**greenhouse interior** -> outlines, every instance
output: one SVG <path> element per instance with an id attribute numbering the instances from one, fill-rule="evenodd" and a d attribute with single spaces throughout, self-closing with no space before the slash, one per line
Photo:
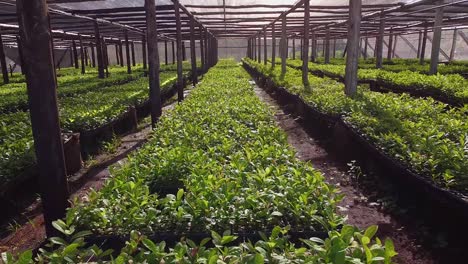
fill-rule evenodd
<path id="1" fill-rule="evenodd" d="M 468 263 L 468 126 L 468 0 L 254 0 L 0 0 L 0 207 L 0 263 L 334 263 L 341 264 L 374 263 Z"/>

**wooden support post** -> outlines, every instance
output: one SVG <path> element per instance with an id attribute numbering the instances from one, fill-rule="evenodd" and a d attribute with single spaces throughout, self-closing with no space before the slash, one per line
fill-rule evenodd
<path id="1" fill-rule="evenodd" d="M 337 42 L 336 38 L 334 39 L 333 40 L 333 58 L 336 58 L 336 42 Z"/>
<path id="2" fill-rule="evenodd" d="M 85 65 L 88 66 L 89 66 L 89 59 L 88 48 L 86 47 L 84 48 L 85 56 Z M 60 67 L 60 64 L 59 65 Z"/>
<path id="3" fill-rule="evenodd" d="M 92 44 L 90 45 L 91 53 L 91 65 L 92 67 L 96 67 L 96 58 L 95 54 L 94 45 Z"/>
<path id="4" fill-rule="evenodd" d="M 185 41 L 182 40 L 181 44 L 182 46 L 182 60 L 185 61 L 187 60 L 186 55 L 186 50 Z"/>
<path id="5" fill-rule="evenodd" d="M 78 55 L 76 44 L 75 40 L 72 41 L 73 55 L 74 65 L 77 70 L 79 68 Z"/>
<path id="6" fill-rule="evenodd" d="M 146 70 L 147 70 L 147 44 L 146 35 L 143 35 L 142 38 L 142 55 L 143 69 Z M 159 61 L 159 55 L 158 57 L 158 63 Z"/>
<path id="7" fill-rule="evenodd" d="M 47 237 L 64 236 L 52 226 L 52 222 L 65 216 L 69 195 L 63 146 L 59 119 L 57 99 L 57 83 L 53 58 L 52 39 L 50 32 L 48 17 L 48 9 L 46 0 L 36 0 L 32 1 L 22 0 L 17 0 L 16 5 L 19 16 L 19 22 L 25 60 L 27 88 L 29 100 L 29 105 L 36 157 L 39 175 L 39 184 Z"/>
<path id="8" fill-rule="evenodd" d="M 422 65 L 424 64 L 426 48 L 427 38 L 428 32 L 428 28 L 426 24 L 423 33 L 422 43 L 420 55 L 420 64 Z"/>
<path id="9" fill-rule="evenodd" d="M 199 37 L 200 51 L 200 55 L 201 67 L 202 71 L 204 71 L 206 62 L 205 61 L 204 44 L 204 34 L 203 29 L 200 25 L 199 30 Z"/>
<path id="10" fill-rule="evenodd" d="M 265 28 L 264 33 L 264 65 L 267 65 L 268 50 L 267 49 L 267 31 Z"/>
<path id="11" fill-rule="evenodd" d="M 208 31 L 205 27 L 204 32 L 204 36 L 203 40 L 204 42 L 204 46 L 205 66 L 204 70 L 205 72 L 208 71 L 209 67 L 210 67 L 209 62 L 209 36 Z"/>
<path id="12" fill-rule="evenodd" d="M 325 45 L 325 64 L 329 64 L 330 62 L 330 32 L 328 26 L 326 30 Z"/>
<path id="13" fill-rule="evenodd" d="M 304 21 L 303 32 L 304 30 L 303 41 L 304 45 L 302 50 L 304 59 L 302 62 L 302 81 L 305 88 L 307 91 L 310 88 L 308 76 L 309 72 L 308 71 L 308 62 L 307 58 L 310 56 L 308 56 L 309 46 L 309 39 L 310 17 L 310 0 L 304 0 Z"/>
<path id="14" fill-rule="evenodd" d="M 366 36 L 364 40 L 364 59 L 367 59 L 368 55 L 368 46 L 369 42 L 368 41 L 368 37 Z"/>
<path id="15" fill-rule="evenodd" d="M 419 59 L 421 55 L 421 49 L 422 41 L 422 37 L 423 35 L 421 31 L 419 31 L 418 36 L 418 43 L 417 54 L 417 58 Z"/>
<path id="16" fill-rule="evenodd" d="M 379 30 L 379 34 L 376 40 L 376 68 L 382 68 L 383 66 L 383 47 L 385 28 L 385 19 L 384 21 L 385 16 L 383 12 L 382 12 L 380 16 Z"/>
<path id="17" fill-rule="evenodd" d="M 116 63 L 116 65 L 120 65 L 119 54 L 119 45 L 117 44 L 114 45 L 115 49 Z"/>
<path id="18" fill-rule="evenodd" d="M 167 40 L 165 40 L 164 43 L 164 52 L 165 58 L 164 56 L 165 60 L 165 65 L 168 65 L 168 49 Z"/>
<path id="19" fill-rule="evenodd" d="M 349 0 L 349 9 L 348 32 L 348 37 L 347 46 L 348 54 L 346 58 L 345 81 L 345 95 L 352 97 L 357 93 L 358 69 L 359 49 L 360 35 L 361 13 L 361 0 Z"/>
<path id="20" fill-rule="evenodd" d="M 303 47 L 303 38 L 301 38 L 300 41 L 300 59 L 303 60 L 304 59 L 303 56 L 303 51 L 302 53 Z"/>
<path id="21" fill-rule="evenodd" d="M 293 37 L 292 40 L 293 45 L 292 50 L 293 56 L 292 54 L 292 59 L 295 60 L 296 58 L 296 48 L 295 41 L 295 37 Z"/>
<path id="22" fill-rule="evenodd" d="M 398 36 L 396 33 L 394 36 L 393 48 L 392 49 L 392 54 L 391 58 L 393 59 L 396 55 L 396 50 L 398 38 Z"/>
<path id="23" fill-rule="evenodd" d="M 441 41 L 442 28 L 443 16 L 443 9 L 444 8 L 440 7 L 436 9 L 435 18 L 433 29 L 433 37 L 431 55 L 431 60 L 430 65 L 429 74 L 436 74 L 438 70 L 439 57 Z"/>
<path id="24" fill-rule="evenodd" d="M 283 16 L 282 18 L 281 45 L 281 78 L 283 79 L 286 73 L 286 62 L 287 56 L 286 37 L 286 16 Z"/>
<path id="25" fill-rule="evenodd" d="M 184 99 L 183 88 L 183 77 L 182 60 L 183 62 L 182 41 L 181 22 L 180 17 L 179 2 L 180 1 L 176 0 L 172 2 L 174 2 L 175 11 L 176 27 L 176 34 L 177 56 L 177 81 L 178 97 L 178 101 L 180 102 Z"/>
<path id="26" fill-rule="evenodd" d="M 2 71 L 3 80 L 4 84 L 8 84 L 9 82 L 8 70 L 7 68 L 6 57 L 5 53 L 4 48 L 1 31 L 0 32 L 0 64 Z"/>
<path id="27" fill-rule="evenodd" d="M 452 43 L 451 49 L 450 53 L 449 62 L 452 62 L 454 60 L 456 47 L 458 33 L 458 29 L 454 29 Z"/>
<path id="28" fill-rule="evenodd" d="M 256 40 L 255 36 L 250 40 L 252 41 L 253 49 L 253 58 L 254 56 L 253 60 L 256 61 L 257 59 L 257 49 Z"/>
<path id="29" fill-rule="evenodd" d="M 314 29 L 311 33 L 311 52 L 310 61 L 312 62 L 316 62 L 317 50 L 317 44 L 316 37 Z"/>
<path id="30" fill-rule="evenodd" d="M 25 74 L 25 70 L 24 59 L 23 50 L 22 41 L 20 36 L 16 36 L 18 51 L 20 62 L 21 69 L 21 73 L 24 75 Z"/>
<path id="31" fill-rule="evenodd" d="M 195 46 L 195 22 L 193 18 L 190 18 L 190 53 L 191 57 L 192 75 L 192 83 L 194 87 L 197 83 L 198 82 L 197 69 L 196 53 Z"/>
<path id="32" fill-rule="evenodd" d="M 97 62 L 98 68 L 98 76 L 99 78 L 103 78 L 105 77 L 104 70 L 103 51 L 102 49 L 101 38 L 99 30 L 99 26 L 96 20 L 94 20 L 95 37 L 96 47 Z"/>
<path id="33" fill-rule="evenodd" d="M 81 74 L 85 74 L 85 55 L 83 41 L 82 42 L 82 37 L 80 34 L 79 36 L 80 49 L 81 65 Z"/>
<path id="34" fill-rule="evenodd" d="M 258 37 L 258 63 L 261 63 L 261 36 L 259 32 Z"/>
<path id="35" fill-rule="evenodd" d="M 126 51 L 126 57 L 127 69 L 127 73 L 130 74 L 132 73 L 131 64 L 130 46 L 129 38 L 128 37 L 128 31 L 126 30 L 124 30 L 125 41 Z"/>
<path id="36" fill-rule="evenodd" d="M 148 74 L 149 78 L 149 94 L 151 109 L 151 118 L 152 128 L 154 129 L 162 113 L 161 93 L 160 88 L 160 77 L 159 54 L 158 49 L 157 28 L 156 15 L 155 0 L 145 0 L 145 8 L 147 28 L 146 35 L 147 33 L 148 54 L 149 70 Z"/>
<path id="37" fill-rule="evenodd" d="M 388 47 L 387 56 L 387 60 L 391 60 L 393 53 L 393 28 L 390 28 L 389 40 Z"/>
<path id="38" fill-rule="evenodd" d="M 123 67 L 124 67 L 123 49 L 123 44 L 121 40 L 120 39 L 118 43 L 119 47 L 119 58 L 120 66 Z"/>
<path id="39" fill-rule="evenodd" d="M 272 67 L 275 67 L 276 53 L 276 36 L 275 25 L 273 22 L 272 27 Z"/>
<path id="40" fill-rule="evenodd" d="M 70 54 L 70 67 L 74 67 L 74 62 L 73 53 L 73 49 L 71 45 L 68 50 L 69 50 Z"/>
<path id="41" fill-rule="evenodd" d="M 134 66 L 136 66 L 136 62 L 135 53 L 134 41 L 129 42 L 131 43 L 131 52 L 132 66 L 136 67 Z"/>
<path id="42" fill-rule="evenodd" d="M 171 42 L 172 52 L 172 64 L 175 64 L 176 59 L 175 56 L 176 58 L 175 52 L 176 54 L 175 47 L 175 42 L 173 41 Z"/>
<path id="43" fill-rule="evenodd" d="M 101 42 L 103 54 L 104 67 L 105 71 L 106 77 L 109 77 L 109 60 L 107 44 L 104 37 L 101 37 Z"/>

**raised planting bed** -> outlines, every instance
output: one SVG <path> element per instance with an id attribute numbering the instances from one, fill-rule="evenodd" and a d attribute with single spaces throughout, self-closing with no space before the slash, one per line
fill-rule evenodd
<path id="1" fill-rule="evenodd" d="M 461 76 L 456 74 L 446 75 L 427 75 L 409 71 L 392 72 L 384 70 L 374 69 L 360 69 L 358 73 L 358 83 L 363 84 L 370 84 L 372 91 L 381 92 L 385 92 L 406 93 L 412 96 L 425 98 L 429 97 L 454 107 L 463 107 L 468 101 L 468 81 Z M 325 76 L 344 83 L 344 78 L 345 66 L 341 65 L 328 65 L 309 63 L 309 71 L 313 74 L 321 77 Z M 301 69 L 302 60 L 288 60 L 288 65 L 296 69 Z"/>
<path id="2" fill-rule="evenodd" d="M 466 192 L 459 191 L 461 187 L 449 188 L 434 180 L 434 176 L 416 169 L 401 156 L 397 159 L 388 153 L 399 153 L 392 144 L 393 138 L 385 139 L 388 135 L 368 134 L 364 131 L 377 131 L 380 119 L 375 119 L 378 113 L 386 114 L 405 111 L 395 109 L 388 113 L 385 108 L 391 109 L 394 105 L 400 105 L 406 109 L 418 110 L 417 108 L 431 109 L 433 113 L 429 111 L 414 112 L 414 116 L 406 118 L 405 122 L 426 122 L 425 115 L 437 116 L 442 123 L 452 123 L 451 128 L 437 124 L 435 118 L 428 118 L 427 121 L 435 123 L 426 126 L 439 129 L 447 129 L 447 133 L 460 132 L 463 140 L 463 131 L 467 132 L 463 119 L 465 113 L 452 109 L 448 114 L 443 105 L 435 102 L 431 103 L 417 99 L 393 95 L 369 94 L 375 96 L 389 96 L 385 107 L 380 107 L 376 98 L 359 97 L 355 99 L 359 107 L 351 106 L 346 114 L 342 118 L 336 119 L 332 133 L 327 133 L 337 152 L 347 159 L 361 160 L 364 165 L 368 165 L 373 169 L 378 168 L 381 173 L 394 182 L 399 190 L 419 201 L 430 210 L 443 217 L 433 217 L 445 223 L 449 222 L 457 226 L 468 218 L 468 206 Z M 256 63 L 244 59 L 244 65 L 252 71 L 256 71 L 254 78 L 261 78 L 262 72 L 258 71 L 261 67 Z M 461 181 L 466 161 L 461 157 L 456 166 L 461 166 L 456 179 Z M 297 104 L 289 88 L 285 88 L 285 92 L 290 94 L 284 97 L 292 104 Z M 446 146 L 442 149 L 457 147 L 456 140 L 453 145 L 444 140 Z M 394 122 L 399 120 L 386 117 L 385 122 L 392 126 Z M 457 162 L 456 156 L 452 158 L 446 157 L 452 162 Z M 440 153 L 434 153 L 434 158 L 439 157 Z M 426 131 L 425 126 L 421 126 L 420 130 Z M 275 74 L 268 70 L 270 76 Z M 394 135 L 399 131 L 391 131 Z M 266 86 L 267 91 L 272 86 Z M 370 105 L 360 105 L 364 102 Z M 328 120 L 322 118 L 322 123 Z M 463 154 L 463 144 L 460 150 Z M 454 127 L 453 124 L 457 124 L 458 128 Z M 316 126 L 315 121 L 311 126 Z M 405 101 L 399 101 L 399 97 Z M 436 129 L 436 133 L 442 133 Z M 448 118 L 454 119 L 449 122 Z M 269 83 L 264 81 L 259 83 Z M 381 143 L 377 143 L 379 138 Z"/>

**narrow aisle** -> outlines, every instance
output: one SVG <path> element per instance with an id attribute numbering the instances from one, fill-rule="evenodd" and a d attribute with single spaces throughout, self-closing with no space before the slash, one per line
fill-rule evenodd
<path id="1" fill-rule="evenodd" d="M 379 226 L 378 236 L 382 238 L 386 237 L 390 237 L 395 244 L 396 249 L 399 255 L 394 259 L 399 263 L 427 264 L 434 263 L 438 263 L 430 253 L 416 242 L 415 235 L 410 232 L 412 229 L 400 223 L 394 217 L 379 210 L 380 205 L 359 189 L 353 182 L 353 174 L 349 171 L 349 167 L 343 165 L 324 148 L 321 142 L 312 138 L 304 129 L 300 123 L 300 119 L 293 117 L 282 109 L 275 99 L 262 89 L 255 85 L 254 91 L 261 100 L 271 106 L 275 113 L 275 117 L 278 124 L 287 134 L 289 143 L 297 152 L 298 158 L 305 161 L 310 161 L 315 168 L 323 173 L 327 182 L 340 188 L 341 192 L 345 196 L 339 208 L 340 213 L 348 216 L 348 223 L 363 228 L 375 224 Z"/>

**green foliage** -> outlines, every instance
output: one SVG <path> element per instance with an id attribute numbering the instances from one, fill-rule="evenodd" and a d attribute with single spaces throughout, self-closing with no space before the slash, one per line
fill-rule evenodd
<path id="1" fill-rule="evenodd" d="M 271 229 L 276 225 L 290 225 L 299 230 L 312 230 L 325 231 L 334 229 L 344 221 L 335 212 L 335 205 L 340 199 L 335 189 L 324 182 L 322 175 L 307 164 L 296 159 L 294 153 L 289 147 L 285 135 L 276 125 L 269 109 L 255 96 L 247 73 L 234 63 L 221 63 L 211 70 L 187 99 L 170 113 L 162 118 L 150 141 L 121 168 L 113 172 L 113 178 L 99 192 L 89 195 L 89 203 L 79 204 L 68 213 L 76 218 L 81 229 L 88 229 L 101 233 L 128 233 L 131 229 L 144 232 L 169 231 L 179 232 L 192 231 L 225 230 L 242 231 Z M 179 188 L 179 192 L 160 197 L 157 193 L 171 187 Z M 129 214 L 133 217 L 121 217 Z"/>
<path id="2" fill-rule="evenodd" d="M 373 238 L 378 227 L 372 226 L 362 233 L 354 227 L 344 226 L 341 232 L 331 231 L 328 238 L 324 240 L 317 238 L 303 239 L 303 246 L 299 247 L 288 241 L 288 228 L 275 227 L 269 237 L 262 235 L 262 239 L 254 243 L 250 241 L 241 242 L 228 231 L 221 234 L 214 232 L 208 237 L 197 243 L 185 238 L 169 249 L 164 241 L 157 243 L 147 238 L 137 231 L 130 232 L 130 237 L 125 246 L 120 251 L 108 250 L 104 251 L 95 245 L 87 246 L 83 241 L 91 233 L 87 231 L 73 232 L 73 227 L 60 220 L 54 224 L 58 229 L 67 234 L 66 238 L 53 237 L 49 239 L 49 244 L 39 250 L 39 254 L 34 258 L 31 251 L 26 251 L 16 257 L 9 253 L 2 253 L 2 260 L 4 264 L 48 263 L 82 263 L 91 261 L 95 263 L 234 263 L 258 264 L 269 263 L 313 263 L 317 264 L 334 263 L 352 264 L 361 263 L 392 263 L 392 259 L 396 254 L 392 241 L 388 239 L 383 243 L 377 238 Z M 212 247 L 208 246 L 209 241 L 214 245 Z"/>
<path id="3" fill-rule="evenodd" d="M 246 59 L 244 61 L 261 73 L 271 77 L 278 85 L 283 86 L 291 92 L 300 96 L 313 107 L 324 113 L 344 116 L 344 120 L 356 129 L 373 144 L 390 156 L 404 163 L 411 169 L 423 175 L 427 175 L 432 180 L 443 187 L 464 191 L 468 191 L 468 151 L 468 122 L 466 122 L 468 107 L 447 110 L 446 105 L 430 99 L 415 99 L 405 94 L 399 95 L 391 93 L 385 94 L 370 91 L 363 87 L 358 87 L 358 94 L 352 99 L 344 95 L 344 85 L 327 78 L 319 78 L 309 74 L 312 91 L 308 92 L 303 88 L 301 80 L 301 72 L 290 67 L 282 80 L 278 67 L 274 68 Z"/>

